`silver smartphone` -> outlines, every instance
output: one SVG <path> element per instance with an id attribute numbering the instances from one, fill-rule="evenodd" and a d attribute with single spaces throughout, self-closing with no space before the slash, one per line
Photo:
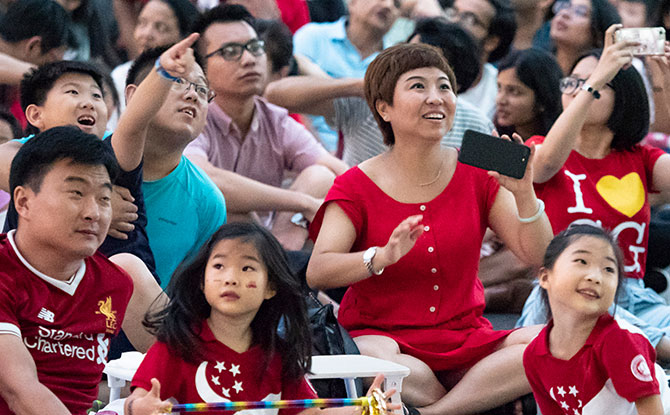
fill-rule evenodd
<path id="1" fill-rule="evenodd" d="M 633 54 L 637 56 L 658 55 L 663 55 L 665 47 L 666 35 L 665 29 L 662 27 L 642 27 L 638 28 L 626 28 L 617 30 L 614 35 L 614 39 L 616 43 L 624 41 L 630 41 L 639 43 L 639 45 L 633 48 Z"/>

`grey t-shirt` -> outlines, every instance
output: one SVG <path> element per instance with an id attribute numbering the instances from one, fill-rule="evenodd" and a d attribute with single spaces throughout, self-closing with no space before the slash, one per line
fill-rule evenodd
<path id="1" fill-rule="evenodd" d="M 355 166 L 366 160 L 383 152 L 387 149 L 380 130 L 366 101 L 358 97 L 347 97 L 334 100 L 334 106 L 335 112 L 333 118 L 328 120 L 329 125 L 341 132 L 344 140 L 343 155 L 343 161 L 350 166 Z M 492 132 L 494 127 L 492 122 L 488 119 L 474 106 L 463 100 L 458 100 L 455 111 L 453 124 L 451 130 L 443 137 L 442 144 L 446 146 L 460 147 L 465 130 L 469 129 L 488 134 Z"/>

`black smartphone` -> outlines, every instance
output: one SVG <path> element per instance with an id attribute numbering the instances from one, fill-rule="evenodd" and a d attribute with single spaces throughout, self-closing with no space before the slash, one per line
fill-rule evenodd
<path id="1" fill-rule="evenodd" d="M 524 145 L 497 137 L 472 130 L 466 130 L 464 136 L 458 158 L 459 162 L 487 170 L 492 170 L 504 175 L 518 179 L 523 178 L 530 154 L 530 148 Z"/>

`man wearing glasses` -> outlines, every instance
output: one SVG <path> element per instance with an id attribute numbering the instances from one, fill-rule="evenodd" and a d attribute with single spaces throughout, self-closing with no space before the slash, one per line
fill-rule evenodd
<path id="1" fill-rule="evenodd" d="M 470 89 L 459 95 L 459 99 L 464 100 L 480 108 L 484 114 L 492 118 L 495 107 L 495 100 L 497 92 L 497 70 L 491 63 L 498 61 L 508 53 L 516 31 L 516 25 L 515 16 L 508 0 L 455 0 L 453 7 L 446 10 L 447 18 L 457 23 L 472 35 L 478 44 L 480 50 L 481 74 Z"/>
<path id="2" fill-rule="evenodd" d="M 298 212 L 308 220 L 312 218 L 319 206 L 319 199 L 324 197 L 336 176 L 348 169 L 345 164 L 328 153 L 305 128 L 290 117 L 285 109 L 270 104 L 260 96 L 267 81 L 268 66 L 263 44 L 253 27 L 253 18 L 244 7 L 237 5 L 223 5 L 209 11 L 196 23 L 194 31 L 201 33 L 198 47 L 200 54 L 205 55 L 210 85 L 217 95 L 210 105 L 204 132 L 186 148 L 185 154 L 209 175 L 225 195 L 229 212 L 237 215 L 237 220 L 249 220 L 252 213 L 281 241 L 285 248 L 295 250 L 301 249 L 307 237 L 307 230 L 290 222 L 292 218 Z M 286 170 L 298 174 L 289 190 L 281 188 Z M 235 172 L 250 180 L 242 182 L 230 172 Z"/>
<path id="3" fill-rule="evenodd" d="M 128 73 L 125 99 L 131 104 L 140 85 L 148 81 L 161 81 L 154 90 L 153 107 L 147 123 L 144 157 L 144 180 L 142 186 L 145 202 L 149 243 L 156 262 L 156 271 L 161 280 L 161 287 L 165 289 L 174 270 L 183 260 L 196 252 L 200 247 L 226 220 L 225 202 L 221 193 L 204 172 L 182 155 L 185 147 L 201 133 L 206 120 L 208 104 L 214 94 L 209 87 L 198 57 L 184 70 L 184 74 L 171 74 L 162 67 L 160 57 L 167 47 L 146 50 L 135 60 Z M 154 71 L 161 76 L 150 79 L 149 75 Z"/>

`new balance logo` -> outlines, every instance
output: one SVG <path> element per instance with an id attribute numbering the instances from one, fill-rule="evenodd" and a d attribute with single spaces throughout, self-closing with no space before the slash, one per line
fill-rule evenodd
<path id="1" fill-rule="evenodd" d="M 40 312 L 39 312 L 37 317 L 46 321 L 53 323 L 55 315 L 52 311 L 50 311 L 43 307 Z"/>

